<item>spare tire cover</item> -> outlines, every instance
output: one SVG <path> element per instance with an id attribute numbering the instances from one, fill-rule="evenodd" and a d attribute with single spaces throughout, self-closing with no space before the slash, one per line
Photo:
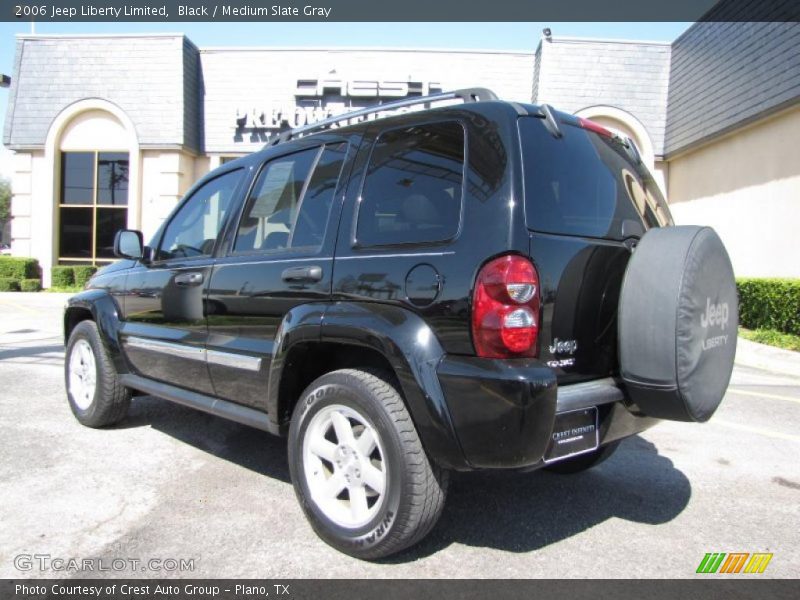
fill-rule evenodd
<path id="1" fill-rule="evenodd" d="M 622 286 L 619 307 L 619 345 L 620 371 L 631 399 L 641 412 L 652 417 L 683 421 L 707 421 L 717 408 L 724 395 L 731 376 L 736 348 L 738 321 L 738 303 L 733 271 L 729 257 L 718 235 L 709 227 L 675 226 L 649 230 L 638 243 L 628 264 Z"/>

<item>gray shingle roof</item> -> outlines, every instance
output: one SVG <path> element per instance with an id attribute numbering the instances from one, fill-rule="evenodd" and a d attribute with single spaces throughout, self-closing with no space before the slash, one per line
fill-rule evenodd
<path id="1" fill-rule="evenodd" d="M 114 103 L 127 114 L 134 124 L 139 142 L 143 147 L 182 146 L 197 151 L 200 146 L 200 106 L 198 93 L 199 61 L 197 48 L 181 35 L 154 35 L 148 36 L 22 36 L 17 39 L 15 65 L 3 138 L 4 143 L 11 148 L 42 147 L 52 122 L 61 111 L 78 100 L 96 97 Z"/>
<path id="2" fill-rule="evenodd" d="M 716 22 L 712 23 L 696 23 L 673 44 L 665 151 L 673 154 L 800 101 L 800 23 L 757 22 L 745 23 Z"/>

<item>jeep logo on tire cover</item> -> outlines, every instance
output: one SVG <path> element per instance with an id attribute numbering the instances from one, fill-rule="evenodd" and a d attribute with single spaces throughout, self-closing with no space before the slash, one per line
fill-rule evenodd
<path id="1" fill-rule="evenodd" d="M 710 298 L 707 299 L 706 311 L 700 317 L 701 324 L 703 328 L 708 328 L 709 326 L 720 325 L 722 330 L 724 330 L 728 324 L 729 314 L 729 310 L 728 303 L 711 304 Z"/>

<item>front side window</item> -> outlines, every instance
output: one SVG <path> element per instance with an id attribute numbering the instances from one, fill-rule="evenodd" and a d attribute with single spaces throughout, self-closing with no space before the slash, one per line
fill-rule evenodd
<path id="1" fill-rule="evenodd" d="M 374 145 L 363 185 L 358 214 L 356 237 L 358 245 L 368 246 L 436 242 L 450 239 L 457 233 L 460 221 L 465 157 L 465 136 L 463 127 L 457 122 L 444 122 L 388 131 L 381 134 Z"/>
<path id="2" fill-rule="evenodd" d="M 113 261 L 113 242 L 116 231 L 127 226 L 129 155 L 123 152 L 62 152 L 61 157 L 61 169 L 59 202 L 59 262 L 69 264 L 81 263 L 95 264 Z"/>
<path id="3" fill-rule="evenodd" d="M 156 259 L 161 260 L 210 256 L 231 204 L 233 193 L 241 180 L 243 172 L 240 168 L 208 181 L 197 190 L 192 195 L 173 216 L 164 232 Z"/>
<path id="4" fill-rule="evenodd" d="M 337 185 L 346 154 L 347 144 L 340 143 L 310 149 L 272 160 L 264 166 L 249 197 L 239 228 L 234 247 L 235 253 L 270 252 L 292 249 L 318 250 L 323 242 Z"/>

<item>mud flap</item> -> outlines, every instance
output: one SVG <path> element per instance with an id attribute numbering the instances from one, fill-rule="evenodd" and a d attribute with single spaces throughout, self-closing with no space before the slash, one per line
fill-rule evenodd
<path id="1" fill-rule="evenodd" d="M 619 306 L 619 353 L 621 374 L 631 398 L 641 412 L 649 416 L 672 420 L 705 422 L 713 415 L 724 395 L 731 376 L 736 348 L 738 321 L 738 303 L 733 271 L 729 257 L 718 235 L 709 227 L 677 226 L 650 230 L 642 237 L 628 264 L 622 287 Z"/>

